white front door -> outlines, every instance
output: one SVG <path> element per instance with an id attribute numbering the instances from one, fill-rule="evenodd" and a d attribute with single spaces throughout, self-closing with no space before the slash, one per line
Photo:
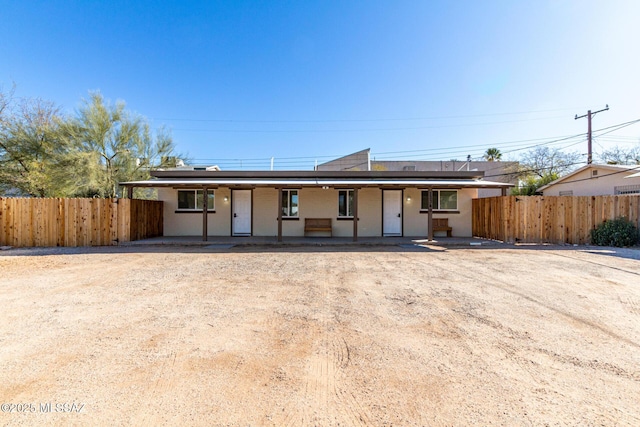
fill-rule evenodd
<path id="1" fill-rule="evenodd" d="M 235 236 L 251 236 L 251 230 L 252 220 L 251 215 L 252 211 L 251 204 L 251 190 L 232 190 L 232 234 Z"/>
<path id="2" fill-rule="evenodd" d="M 402 190 L 383 190 L 383 236 L 402 236 Z"/>

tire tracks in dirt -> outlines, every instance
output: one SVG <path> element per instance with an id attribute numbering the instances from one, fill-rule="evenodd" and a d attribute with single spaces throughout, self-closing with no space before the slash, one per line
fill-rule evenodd
<path id="1" fill-rule="evenodd" d="M 633 296 L 628 295 L 624 296 L 619 296 L 619 300 L 625 309 L 631 313 L 635 315 L 640 315 L 640 299 Z"/>
<path id="2" fill-rule="evenodd" d="M 155 343 L 155 350 L 162 349 L 161 353 L 155 355 L 159 361 L 153 369 L 148 369 L 144 383 L 149 385 L 143 394 L 137 398 L 141 405 L 140 410 L 133 414 L 130 425 L 147 426 L 155 426 L 165 424 L 172 415 L 172 402 L 167 402 L 167 397 L 172 395 L 175 391 L 179 378 L 178 372 L 182 370 L 183 353 L 179 351 L 184 341 L 186 325 L 183 318 L 174 319 L 166 316 L 159 316 L 163 324 L 162 328 L 167 331 L 162 342 Z M 138 350 L 146 353 L 149 358 L 155 354 L 148 348 Z M 177 294 L 174 299 L 174 306 L 179 308 L 180 304 Z"/>
<path id="3" fill-rule="evenodd" d="M 549 252 L 549 254 L 577 261 L 589 263 L 597 266 L 615 270 L 626 273 L 640 276 L 640 272 L 628 270 L 624 268 L 616 267 L 607 264 L 601 263 L 586 259 L 583 257 L 574 257 L 563 254 L 556 252 Z"/>
<path id="4" fill-rule="evenodd" d="M 562 364 L 584 369 L 592 369 L 612 375 L 640 382 L 640 371 L 632 371 L 613 364 L 597 360 L 589 360 L 569 355 L 564 355 L 548 349 L 532 345 L 529 339 L 528 333 L 522 333 L 480 314 L 475 310 L 468 307 L 453 310 L 479 323 L 502 333 L 503 337 L 497 337 L 494 346 L 504 353 L 506 359 L 516 364 L 521 370 L 529 375 L 534 383 L 541 384 L 535 363 L 521 352 L 543 354 L 553 360 Z M 569 312 L 557 307 L 551 302 L 542 301 L 532 296 L 523 293 L 514 288 L 512 284 L 506 282 L 495 276 L 488 277 L 477 272 L 472 275 L 457 270 L 457 275 L 474 282 L 480 282 L 484 285 L 492 286 L 516 295 L 548 309 L 570 320 L 584 325 L 589 328 L 636 347 L 640 347 L 638 344 L 600 324 Z M 640 305 L 635 297 L 627 296 L 619 296 L 619 300 L 626 309 L 634 314 L 640 314 Z M 521 342 L 520 350 L 508 343 L 508 339 L 516 339 Z M 417 263 L 424 263 L 424 260 L 417 260 L 407 257 Z M 465 294 L 461 291 L 456 289 L 455 293 Z M 629 271 L 617 269 L 627 274 Z M 483 354 L 483 358 L 489 356 Z"/>
<path id="5" fill-rule="evenodd" d="M 169 345 L 167 351 L 161 356 L 161 360 L 157 367 L 149 371 L 145 381 L 148 386 L 142 396 L 138 396 L 137 399 L 141 405 L 141 410 L 133 414 L 131 421 L 131 425 L 145 426 L 155 426 L 167 423 L 166 416 L 172 413 L 169 409 L 171 404 L 165 401 L 166 396 L 171 394 L 175 388 L 177 380 L 177 370 L 176 366 L 180 367 L 182 359 L 181 354 L 176 350 L 175 345 Z M 182 341 L 178 338 L 177 342 Z"/>
<path id="6" fill-rule="evenodd" d="M 500 371 L 500 376 L 505 375 L 513 380 L 526 376 L 528 382 L 539 390 L 555 389 L 558 385 L 546 374 L 552 366 L 542 361 L 547 357 L 552 363 L 558 363 L 563 371 L 583 370 L 585 374 L 598 372 L 613 377 L 632 381 L 636 383 L 640 382 L 640 372 L 631 365 L 626 366 L 614 363 L 577 356 L 566 352 L 557 352 L 539 345 L 532 341 L 527 331 L 520 331 L 502 323 L 484 314 L 473 306 L 464 304 L 452 310 L 462 316 L 479 324 L 498 332 L 489 347 L 474 346 L 474 353 L 489 364 L 495 356 L 490 347 L 504 354 L 504 363 L 512 365 Z M 567 307 L 560 307 L 554 301 L 541 299 L 535 292 L 525 292 L 513 284 L 501 279 L 498 274 L 490 275 L 485 272 L 459 265 L 455 275 L 480 287 L 488 286 L 500 289 L 560 315 L 571 323 L 575 322 L 597 333 L 638 348 L 637 343 L 598 321 L 575 313 Z M 581 415 L 585 424 L 592 424 L 595 418 L 603 421 L 603 425 L 638 425 L 640 418 L 635 414 L 621 410 L 605 410 L 597 405 L 584 402 L 584 406 L 590 406 L 590 410 Z M 401 254 L 410 262 L 428 266 L 436 271 L 446 260 L 440 255 L 431 255 L 428 260 L 416 258 L 412 255 Z M 625 310 L 635 315 L 640 314 L 640 303 L 633 295 L 618 295 L 619 301 Z M 463 288 L 450 289 L 454 297 L 469 302 L 472 295 L 467 295 Z M 622 274 L 635 273 L 622 269 L 614 268 Z M 596 262 L 590 264 L 605 267 L 610 267 Z M 570 400 L 569 396 L 563 395 L 562 400 Z M 431 262 L 435 257 L 437 262 Z M 472 259 L 472 263 L 478 262 Z"/>
<path id="7" fill-rule="evenodd" d="M 467 279 L 474 283 L 482 282 L 483 285 L 497 288 L 522 298 L 558 314 L 572 321 L 576 322 L 607 335 L 615 339 L 626 343 L 632 346 L 640 349 L 640 344 L 637 343 L 619 334 L 603 325 L 597 323 L 586 318 L 570 312 L 558 306 L 550 301 L 544 301 L 533 296 L 522 292 L 516 289 L 512 284 L 505 281 L 494 275 L 489 277 L 476 272 L 472 275 L 464 272 L 463 268 L 455 272 L 457 276 Z M 425 264 L 424 261 L 411 258 L 403 254 L 404 257 L 414 262 Z"/>
<path id="8" fill-rule="evenodd" d="M 373 424 L 366 410 L 359 402 L 349 387 L 344 384 L 345 372 L 351 362 L 351 351 L 345 337 L 345 333 L 337 322 L 332 301 L 340 297 L 336 285 L 344 286 L 344 283 L 332 283 L 325 279 L 331 273 L 326 265 L 326 273 L 316 283 L 320 291 L 312 308 L 318 323 L 318 327 L 310 329 L 308 338 L 313 344 L 313 350 L 306 362 L 301 393 L 302 409 L 290 405 L 284 410 L 283 417 L 276 424 L 284 427 L 326 425 L 339 425 L 364 426 Z M 338 281 L 344 282 L 344 274 L 340 274 Z M 337 270 L 344 271 L 342 264 Z"/>

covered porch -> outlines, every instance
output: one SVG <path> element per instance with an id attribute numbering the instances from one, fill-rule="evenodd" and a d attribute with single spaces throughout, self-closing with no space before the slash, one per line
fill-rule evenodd
<path id="1" fill-rule="evenodd" d="M 320 238 L 316 237 L 285 237 L 280 241 L 270 236 L 248 236 L 244 237 L 228 236 L 209 236 L 206 241 L 199 236 L 160 236 L 123 243 L 122 246 L 190 246 L 209 247 L 215 249 L 223 249 L 235 247 L 252 247 L 264 246 L 277 248 L 289 246 L 336 247 L 347 246 L 351 247 L 370 246 L 391 247 L 395 246 L 406 247 L 419 247 L 428 245 L 445 247 L 472 247 L 501 245 L 501 242 L 487 239 L 470 237 L 439 237 L 429 240 L 423 237 L 361 237 L 356 241 L 349 237 Z"/>
<path id="2" fill-rule="evenodd" d="M 236 218 L 242 214 L 237 207 L 240 194 L 249 196 L 249 224 L 244 234 L 251 237 L 275 240 L 281 242 L 305 236 L 302 230 L 307 219 L 327 218 L 343 235 L 332 238 L 337 242 L 346 240 L 345 233 L 352 242 L 358 242 L 364 237 L 398 236 L 411 235 L 417 231 L 429 241 L 434 241 L 434 214 L 458 214 L 455 219 L 466 218 L 466 212 L 452 212 L 439 210 L 433 206 L 434 193 L 439 191 L 462 192 L 467 191 L 465 198 L 471 200 L 467 190 L 482 188 L 501 188 L 504 194 L 511 184 L 483 181 L 481 172 L 472 171 L 456 172 L 420 172 L 410 171 L 392 172 L 348 171 L 344 172 L 286 171 L 223 172 L 219 171 L 172 171 L 154 171 L 156 179 L 121 183 L 126 189 L 130 198 L 135 187 L 167 189 L 175 192 L 193 190 L 199 193 L 200 200 L 209 200 L 209 195 L 215 192 L 223 198 L 225 205 L 220 206 L 219 212 L 211 212 L 208 203 L 202 202 L 201 208 L 191 210 L 189 220 L 193 225 L 194 215 L 201 215 L 201 241 L 208 242 L 212 239 L 210 213 L 217 214 L 217 224 L 226 221 L 228 225 L 217 229 L 212 233 L 233 235 Z M 385 232 L 387 201 L 385 195 L 397 197 L 397 213 L 393 212 L 391 217 L 397 217 L 401 228 L 393 233 Z M 347 194 L 349 209 L 348 216 L 341 216 L 336 206 L 330 207 L 326 194 Z M 299 212 L 288 211 L 293 203 L 289 197 L 294 194 L 306 194 L 305 207 Z M 404 212 L 413 198 L 412 210 Z M 192 235 L 195 230 L 192 226 L 188 234 Z M 288 234 L 282 231 L 287 224 Z M 417 230 L 416 224 L 424 224 Z M 363 200 L 361 194 L 368 196 Z M 422 204 L 416 209 L 416 204 Z"/>

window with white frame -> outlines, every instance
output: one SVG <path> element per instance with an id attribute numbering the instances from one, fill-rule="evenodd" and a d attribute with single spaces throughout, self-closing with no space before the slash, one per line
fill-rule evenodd
<path id="1" fill-rule="evenodd" d="M 282 204 L 281 208 L 283 217 L 298 217 L 299 202 L 298 201 L 298 190 L 292 190 L 286 189 L 282 191 Z"/>
<path id="2" fill-rule="evenodd" d="M 446 211 L 458 211 L 458 190 L 432 190 L 432 206 L 433 210 Z M 428 190 L 422 190 L 421 197 L 421 210 L 425 211 L 429 209 L 428 196 Z"/>
<path id="3" fill-rule="evenodd" d="M 338 217 L 349 218 L 353 218 L 353 202 L 354 190 L 338 190 Z"/>
<path id="4" fill-rule="evenodd" d="M 178 210 L 183 211 L 203 211 L 203 190 L 178 190 Z M 211 211 L 215 210 L 215 199 L 214 190 L 208 190 L 207 205 L 207 210 Z"/>

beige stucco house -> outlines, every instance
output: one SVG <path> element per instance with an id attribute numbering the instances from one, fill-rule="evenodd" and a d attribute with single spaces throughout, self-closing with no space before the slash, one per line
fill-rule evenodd
<path id="1" fill-rule="evenodd" d="M 636 165 L 605 165 L 589 164 L 574 171 L 542 187 L 538 190 L 545 196 L 591 196 L 625 194 L 636 194 L 640 193 L 640 166 Z"/>
<path id="2" fill-rule="evenodd" d="M 134 187 L 150 187 L 158 189 L 158 199 L 164 202 L 164 236 L 202 236 L 205 241 L 208 236 L 272 236 L 278 238 L 310 235 L 346 237 L 409 236 L 433 237 L 438 231 L 433 227 L 434 219 L 447 219 L 452 236 L 472 236 L 471 221 L 472 199 L 477 197 L 478 189 L 491 188 L 505 191 L 511 184 L 484 180 L 482 171 L 245 171 L 181 170 L 152 171 L 153 180 L 124 182 L 130 196 Z M 309 230 L 309 220 L 321 218 L 329 223 L 329 232 Z"/>

